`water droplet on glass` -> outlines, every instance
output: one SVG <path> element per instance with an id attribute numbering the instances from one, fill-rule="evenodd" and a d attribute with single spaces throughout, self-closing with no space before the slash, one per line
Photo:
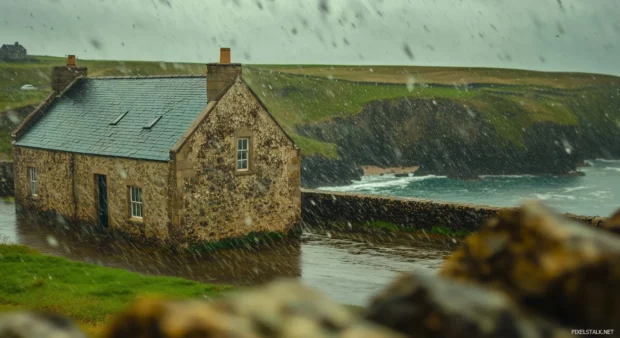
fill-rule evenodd
<path id="1" fill-rule="evenodd" d="M 47 243 L 52 247 L 57 247 L 58 245 L 58 241 L 52 235 L 48 235 L 47 238 Z"/>
<path id="2" fill-rule="evenodd" d="M 414 77 L 410 75 L 407 79 L 407 83 L 406 86 L 409 91 L 412 92 L 414 88 L 415 84 L 416 81 Z"/>

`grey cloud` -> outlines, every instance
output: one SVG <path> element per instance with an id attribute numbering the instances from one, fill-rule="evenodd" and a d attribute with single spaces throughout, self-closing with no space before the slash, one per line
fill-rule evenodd
<path id="1" fill-rule="evenodd" d="M 0 38 L 4 44 L 19 40 L 34 54 L 62 55 L 74 53 L 83 58 L 209 62 L 217 59 L 219 46 L 233 47 L 233 59 L 258 63 L 365 64 L 405 64 L 459 66 L 483 66 L 605 73 L 620 75 L 618 63 L 620 56 L 620 28 L 615 20 L 620 14 L 618 0 L 585 1 L 581 0 L 396 0 L 386 1 L 362 0 L 208 0 L 1 0 L 0 5 Z M 402 46 L 409 46 L 410 55 Z"/>

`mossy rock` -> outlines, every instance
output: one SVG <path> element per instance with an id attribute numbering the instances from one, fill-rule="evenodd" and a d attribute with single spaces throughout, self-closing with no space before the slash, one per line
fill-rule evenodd
<path id="1" fill-rule="evenodd" d="M 620 326 L 620 292 L 617 287 L 620 283 L 620 238 L 607 232 L 555 214 L 537 202 L 531 202 L 518 209 L 503 211 L 478 232 L 466 239 L 463 245 L 448 258 L 440 271 L 440 275 L 457 280 L 472 282 L 502 290 L 520 304 L 546 314 L 561 322 L 580 327 L 612 328 Z"/>

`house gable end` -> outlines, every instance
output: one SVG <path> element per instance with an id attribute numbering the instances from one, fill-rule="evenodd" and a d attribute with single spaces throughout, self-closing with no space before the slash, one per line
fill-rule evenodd
<path id="1" fill-rule="evenodd" d="M 268 117 L 277 127 L 284 135 L 296 149 L 300 149 L 298 147 L 288 133 L 284 129 L 280 124 L 274 117 L 266 106 L 258 96 L 245 81 L 246 80 L 241 79 L 240 83 L 243 85 L 244 89 L 248 91 L 262 108 L 265 114 L 266 113 Z"/>

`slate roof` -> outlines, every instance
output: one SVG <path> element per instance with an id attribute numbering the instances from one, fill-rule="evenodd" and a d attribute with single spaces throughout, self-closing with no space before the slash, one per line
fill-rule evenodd
<path id="1" fill-rule="evenodd" d="M 43 116 L 19 138 L 15 145 L 20 146 L 87 154 L 162 161 L 168 161 L 170 157 L 169 151 L 185 132 L 207 105 L 206 88 L 206 76 L 195 76 L 108 78 L 81 78 L 63 95 L 52 103 Z M 126 113 L 116 125 L 109 125 L 123 113 Z M 149 129 L 143 129 L 160 116 L 162 117 Z"/>
<path id="2" fill-rule="evenodd" d="M 3 44 L 1 48 L 0 46 L 0 49 L 8 51 L 19 52 L 24 52 L 25 54 L 26 50 L 25 47 L 21 46 L 23 45 L 15 44 Z"/>

